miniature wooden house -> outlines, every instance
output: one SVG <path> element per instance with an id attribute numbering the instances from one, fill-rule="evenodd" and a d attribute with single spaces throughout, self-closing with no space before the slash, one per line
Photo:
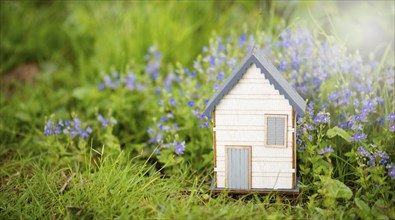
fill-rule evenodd
<path id="1" fill-rule="evenodd" d="M 295 193 L 299 192 L 296 175 L 296 115 L 304 116 L 306 103 L 288 82 L 284 79 L 276 68 L 254 48 L 248 54 L 234 71 L 223 83 L 208 103 L 204 115 L 208 116 L 212 115 L 213 123 L 214 167 L 214 180 L 211 188 L 215 191 L 226 190 L 241 193 L 254 191 L 261 192 L 281 191 Z"/>

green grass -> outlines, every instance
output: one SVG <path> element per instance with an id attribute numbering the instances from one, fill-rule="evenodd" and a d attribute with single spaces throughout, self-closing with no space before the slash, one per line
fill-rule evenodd
<path id="1" fill-rule="evenodd" d="M 121 153 L 117 158 L 101 160 L 98 166 L 81 172 L 70 167 L 45 167 L 41 162 L 37 162 L 27 167 L 21 168 L 18 173 L 9 176 L 6 185 L 1 188 L 8 193 L 1 194 L 2 208 L 2 215 L 11 218 L 49 218 L 53 217 L 98 218 L 166 218 L 164 219 L 175 218 L 179 219 L 190 218 L 196 219 L 205 216 L 212 218 L 246 218 L 273 214 L 277 216 L 283 216 L 291 212 L 291 202 L 283 201 L 282 197 L 271 196 L 263 197 L 257 195 L 247 196 L 231 197 L 224 194 L 212 195 L 208 190 L 207 182 L 208 177 L 195 174 L 182 174 L 175 176 L 163 176 L 158 172 L 153 172 L 152 167 L 141 162 L 136 158 L 132 159 Z M 6 166 L 7 169 L 17 168 L 15 164 Z M 73 176 L 71 182 L 66 180 Z M 61 190 L 67 182 L 65 190 Z M 281 199 L 276 203 L 276 198 Z"/>

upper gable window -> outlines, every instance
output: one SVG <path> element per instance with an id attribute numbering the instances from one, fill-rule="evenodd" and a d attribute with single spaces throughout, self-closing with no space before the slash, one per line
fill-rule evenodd
<path id="1" fill-rule="evenodd" d="M 265 115 L 265 138 L 265 145 L 271 147 L 286 147 L 286 142 L 287 132 L 286 128 L 287 122 L 287 115 Z"/>

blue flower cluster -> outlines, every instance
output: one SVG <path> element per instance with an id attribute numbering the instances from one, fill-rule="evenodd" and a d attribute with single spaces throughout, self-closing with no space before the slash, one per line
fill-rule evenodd
<path id="1" fill-rule="evenodd" d="M 151 46 L 148 50 L 148 54 L 146 54 L 144 58 L 148 63 L 146 67 L 145 68 L 145 73 L 150 75 L 151 79 L 155 81 L 159 76 L 160 75 L 159 70 L 161 66 L 161 62 L 162 54 L 157 50 L 156 46 Z"/>
<path id="2" fill-rule="evenodd" d="M 101 124 L 101 125 L 104 129 L 107 128 L 108 125 L 113 125 L 117 124 L 117 121 L 113 118 L 105 118 L 100 114 L 97 115 L 97 119 Z"/>
<path id="3" fill-rule="evenodd" d="M 285 30 L 280 36 L 280 40 L 270 47 L 265 47 L 268 57 L 273 57 L 272 62 L 277 63 L 278 68 L 304 98 L 311 100 L 307 109 L 309 118 L 299 119 L 298 124 L 301 129 L 297 130 L 297 141 L 300 152 L 307 148 L 299 136 L 307 132 L 308 140 L 315 142 L 314 134 L 320 125 L 327 123 L 331 126 L 336 125 L 351 134 L 350 141 L 355 144 L 363 142 L 373 142 L 372 137 L 368 137 L 369 130 L 395 132 L 395 116 L 392 111 L 386 118 L 382 115 L 380 107 L 384 104 L 383 94 L 392 94 L 394 87 L 394 68 L 383 69 L 379 75 L 375 74 L 379 65 L 378 61 L 363 62 L 361 56 L 357 53 L 349 53 L 335 44 L 328 41 L 316 41 L 312 33 L 306 30 L 296 29 L 292 30 Z M 372 158 L 377 158 L 387 153 L 381 151 L 371 155 Z M 326 148 L 317 151 L 326 154 Z M 316 116 L 314 109 L 320 109 Z M 334 89 L 331 85 L 336 85 Z M 383 85 L 378 87 L 375 85 Z"/>
<path id="4" fill-rule="evenodd" d="M 363 133 L 357 132 L 355 135 L 350 138 L 350 142 L 351 141 L 359 142 L 367 138 L 367 135 Z"/>
<path id="5" fill-rule="evenodd" d="M 395 164 L 389 162 L 390 158 L 388 154 L 380 150 L 375 149 L 376 145 L 371 145 L 372 149 L 373 147 L 372 153 L 370 152 L 362 146 L 359 147 L 359 151 L 358 152 L 359 156 L 368 162 L 371 168 L 381 165 L 387 168 L 388 174 L 391 178 L 395 180 Z"/>
<path id="6" fill-rule="evenodd" d="M 326 146 L 326 147 L 319 150 L 318 149 L 318 154 L 322 155 L 327 154 L 334 152 L 334 149 L 330 146 Z"/>
<path id="7" fill-rule="evenodd" d="M 307 146 L 298 136 L 305 134 L 309 141 L 314 144 L 317 139 L 318 134 L 333 126 L 338 126 L 351 135 L 350 141 L 354 147 L 372 142 L 373 135 L 369 131 L 376 130 L 388 132 L 394 132 L 395 128 L 394 122 L 395 116 L 393 112 L 386 116 L 382 115 L 381 105 L 385 102 L 384 98 L 377 95 L 392 91 L 394 86 L 394 68 L 387 68 L 378 76 L 372 73 L 378 69 L 378 61 L 363 62 L 358 52 L 350 53 L 332 41 L 316 40 L 315 34 L 306 29 L 296 28 L 292 30 L 286 30 L 282 32 L 279 39 L 273 40 L 262 32 L 255 35 L 244 34 L 226 38 L 216 37 L 210 40 L 208 45 L 202 48 L 202 53 L 193 62 L 192 67 L 186 67 L 178 64 L 165 70 L 162 64 L 162 56 L 155 46 L 150 47 L 145 58 L 147 64 L 144 69 L 144 84 L 150 95 L 158 105 L 157 116 L 146 130 L 150 138 L 148 143 L 159 145 L 158 152 L 163 148 L 174 148 L 174 153 L 178 155 L 183 153 L 185 148 L 185 141 L 194 138 L 190 125 L 202 128 L 210 127 L 210 118 L 203 117 L 202 113 L 207 104 L 208 100 L 221 85 L 232 71 L 237 63 L 253 46 L 260 48 L 267 58 L 276 65 L 283 75 L 304 98 L 310 100 L 307 110 L 307 116 L 298 119 L 297 140 L 299 151 L 303 151 Z M 136 78 L 133 73 L 126 79 L 114 74 L 112 78 L 107 76 L 104 81 L 104 88 L 116 89 L 122 84 L 131 90 L 137 89 L 138 85 Z M 331 145 L 314 151 L 318 154 L 329 155 L 335 151 Z M 381 89 L 374 85 L 384 85 Z M 189 129 L 178 129 L 183 128 L 186 124 Z M 383 88 L 389 91 L 378 91 Z M 149 88 L 154 88 L 151 94 Z"/>
<path id="8" fill-rule="evenodd" d="M 394 124 L 395 118 L 395 114 L 394 112 L 390 112 L 386 120 L 390 121 L 389 130 L 390 132 L 394 132 L 395 130 L 395 122 Z"/>
<path id="9" fill-rule="evenodd" d="M 82 138 L 88 138 L 89 134 L 93 133 L 92 132 L 92 128 L 88 126 L 86 129 L 82 129 L 81 126 L 81 122 L 79 118 L 74 116 L 73 120 L 67 120 L 63 121 L 61 118 L 55 125 L 55 121 L 51 119 L 48 120 L 44 128 L 44 133 L 46 136 L 55 135 L 59 135 L 63 134 L 67 135 L 71 137 L 75 137 L 78 136 Z"/>
<path id="10" fill-rule="evenodd" d="M 174 148 L 175 150 L 175 154 L 180 155 L 184 154 L 184 151 L 186 147 L 185 142 L 185 141 L 180 142 L 175 140 L 171 143 L 167 144 L 164 144 L 160 147 L 165 148 Z M 158 148 L 156 152 L 158 154 L 160 154 L 160 150 Z"/>
<path id="11" fill-rule="evenodd" d="M 130 91 L 135 91 L 133 90 L 141 91 L 145 91 L 146 87 L 143 85 L 137 82 L 136 77 L 136 76 L 133 71 L 129 71 L 126 75 L 120 75 L 118 71 L 114 71 L 111 76 L 107 74 L 104 77 L 104 82 L 102 82 L 98 84 L 98 89 L 102 91 L 106 89 L 107 88 L 113 90 L 119 89 L 119 88 L 123 87 Z"/>

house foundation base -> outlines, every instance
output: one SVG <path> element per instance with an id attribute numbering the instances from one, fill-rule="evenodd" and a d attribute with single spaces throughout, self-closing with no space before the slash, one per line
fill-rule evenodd
<path id="1" fill-rule="evenodd" d="M 282 189 L 262 188 L 252 188 L 247 190 L 237 189 L 222 188 L 214 187 L 214 180 L 212 180 L 210 188 L 211 191 L 216 193 L 225 192 L 232 194 L 246 194 L 250 193 L 267 194 L 274 193 L 292 195 L 298 195 L 300 192 L 300 186 L 299 188 L 300 182 L 300 178 L 297 178 L 297 183 L 295 188 L 293 189 Z"/>

